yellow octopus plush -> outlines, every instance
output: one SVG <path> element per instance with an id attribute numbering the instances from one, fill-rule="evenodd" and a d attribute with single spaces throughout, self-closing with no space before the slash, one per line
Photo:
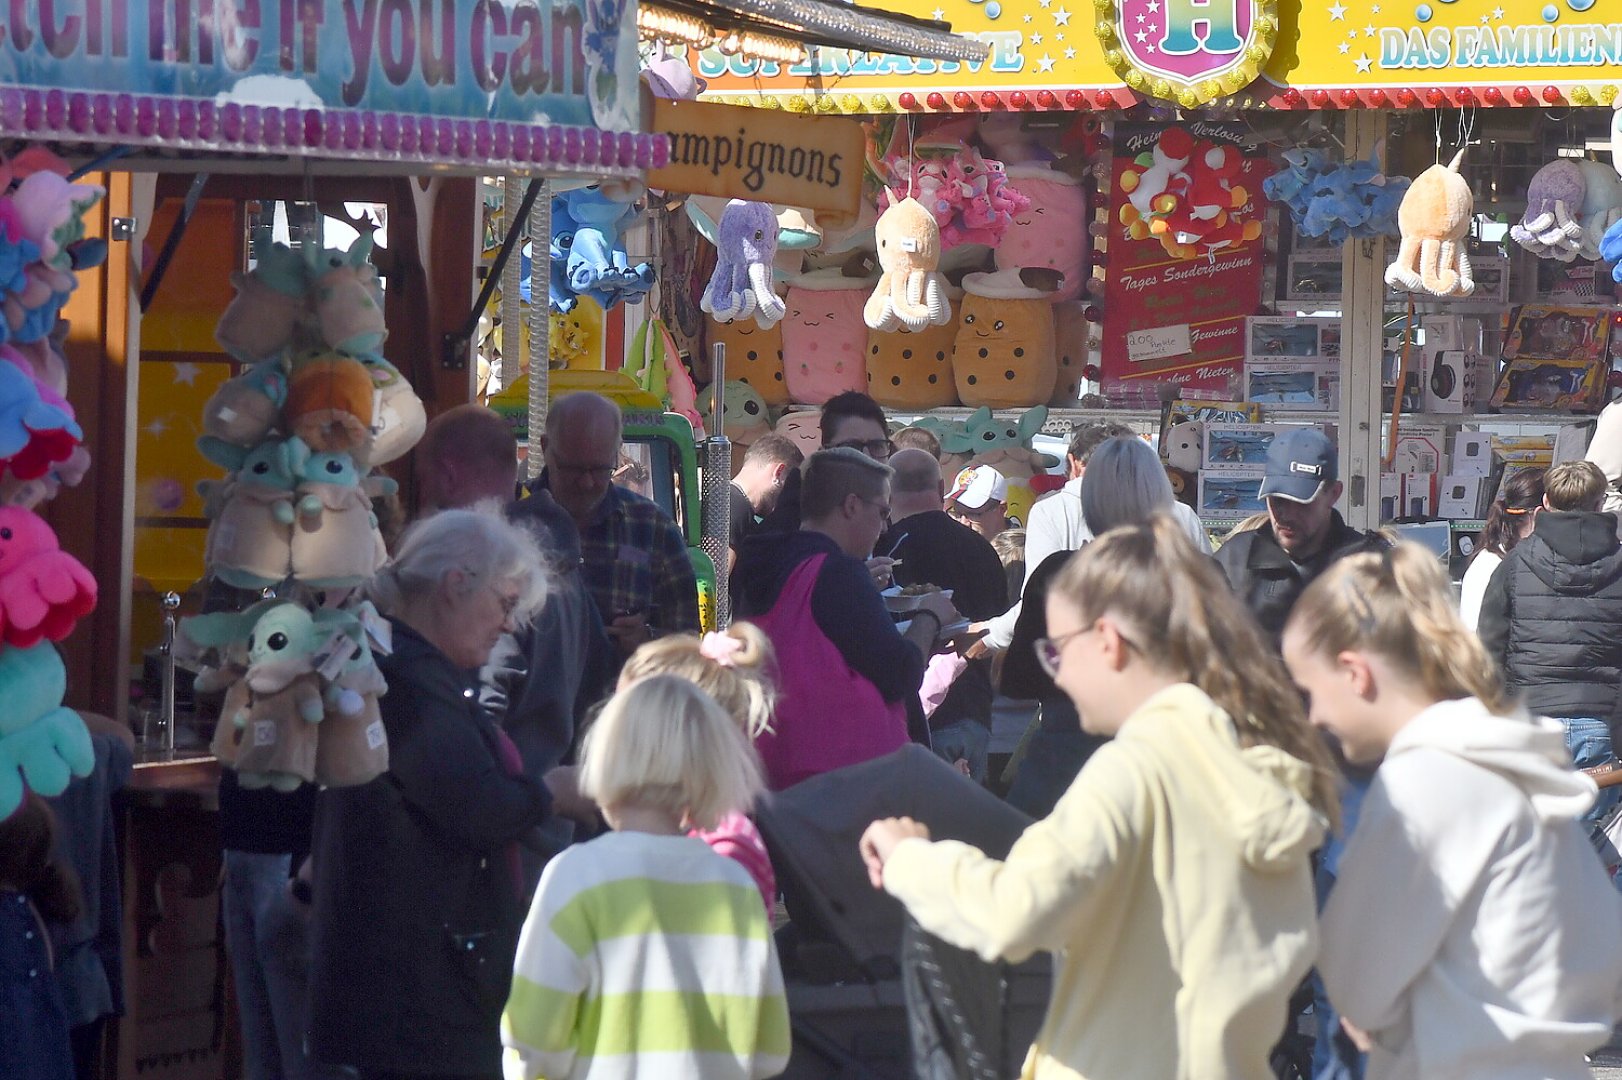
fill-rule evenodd
<path id="1" fill-rule="evenodd" d="M 916 200 L 908 196 L 882 213 L 875 226 L 875 239 L 882 272 L 878 285 L 864 307 L 864 320 L 871 329 L 883 331 L 901 329 L 916 333 L 930 326 L 943 326 L 953 321 L 943 277 L 937 270 L 940 252 L 940 230 L 933 216 Z"/>

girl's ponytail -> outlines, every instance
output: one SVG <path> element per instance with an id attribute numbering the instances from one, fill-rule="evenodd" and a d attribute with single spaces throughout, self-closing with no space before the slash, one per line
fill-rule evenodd
<path id="1" fill-rule="evenodd" d="M 640 647 L 627 661 L 621 673 L 621 687 L 657 674 L 671 674 L 687 679 L 705 690 L 733 716 L 751 740 L 770 730 L 776 701 L 774 678 L 775 655 L 769 637 L 754 624 L 742 621 L 731 624 L 726 630 L 699 635 L 679 634 L 657 639 Z"/>
<path id="2" fill-rule="evenodd" d="M 1084 547 L 1066 566 L 1054 586 L 1056 593 L 1074 606 L 1084 622 L 1110 612 L 1136 631 L 1131 637 L 1152 665 L 1198 686 L 1233 719 L 1242 745 L 1272 745 L 1310 765 L 1313 770 L 1312 804 L 1333 822 L 1338 811 L 1337 771 L 1320 737 L 1307 724 L 1301 702 L 1277 655 L 1231 589 L 1214 560 L 1197 550 L 1179 523 L 1168 514 L 1155 514 L 1144 524 L 1115 528 Z"/>
<path id="3" fill-rule="evenodd" d="M 1445 574 L 1435 556 L 1416 544 L 1400 543 L 1385 552 L 1360 554 L 1337 561 L 1306 589 L 1292 613 L 1289 630 L 1304 634 L 1307 646 L 1318 655 L 1333 656 L 1344 650 L 1371 651 L 1403 672 L 1439 700 L 1475 697 L 1496 714 L 1512 714 L 1517 708 L 1506 697 L 1497 665 L 1458 615 Z"/>

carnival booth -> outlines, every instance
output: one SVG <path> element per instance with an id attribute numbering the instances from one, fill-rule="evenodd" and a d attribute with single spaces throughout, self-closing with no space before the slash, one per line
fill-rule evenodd
<path id="1" fill-rule="evenodd" d="M 1176 486 L 1217 535 L 1257 510 L 1260 463 L 1280 425 L 1320 423 L 1339 441 L 1347 521 L 1365 528 L 1400 519 L 1444 523 L 1414 531 L 1461 567 L 1490 503 L 1519 468 L 1583 454 L 1613 390 L 1614 259 L 1622 255 L 1612 121 L 1622 30 L 1614 0 L 1505 6 L 1484 0 L 1405 6 L 1361 2 L 1305 7 L 1253 0 L 1211 5 L 944 0 L 932 13 L 990 46 L 985 62 L 914 61 L 829 49 L 777 60 L 748 60 L 668 27 L 708 102 L 750 108 L 776 120 L 847 116 L 864 123 L 863 195 L 856 222 L 825 227 L 802 207 L 777 203 L 772 292 L 789 310 L 778 327 L 757 315 L 773 305 L 754 279 L 756 322 L 708 308 L 691 354 L 716 341 L 750 358 L 730 370 L 792 428 L 832 390 L 864 383 L 898 423 L 920 422 L 969 447 L 979 429 L 1032 453 L 1029 432 L 1064 437 L 1082 419 L 1126 419 L 1158 440 Z M 729 261 L 727 232 L 696 212 L 661 224 L 669 250 L 691 238 L 690 223 Z M 865 373 L 851 369 L 846 295 L 867 290 Z M 678 320 L 689 298 L 663 295 L 660 310 Z M 796 327 L 827 318 L 833 331 L 811 336 Z"/>

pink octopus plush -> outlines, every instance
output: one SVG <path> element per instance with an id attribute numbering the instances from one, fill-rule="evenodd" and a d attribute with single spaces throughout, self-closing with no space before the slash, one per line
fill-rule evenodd
<path id="1" fill-rule="evenodd" d="M 98 590 L 95 579 L 81 563 L 60 549 L 58 538 L 43 520 L 19 506 L 0 507 L 0 635 L 9 646 L 28 648 L 46 639 L 58 642 L 69 635 L 79 619 L 94 609 Z"/>

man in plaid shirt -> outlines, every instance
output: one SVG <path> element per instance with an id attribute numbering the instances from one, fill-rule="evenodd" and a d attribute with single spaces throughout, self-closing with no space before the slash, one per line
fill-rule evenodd
<path id="1" fill-rule="evenodd" d="M 580 533 L 582 575 L 599 608 L 607 632 L 625 657 L 654 635 L 699 630 L 700 624 L 696 579 L 684 537 L 675 522 L 653 501 L 612 484 L 611 477 L 618 465 L 623 423 L 618 405 L 596 393 L 578 392 L 562 396 L 551 405 L 541 443 L 546 467 L 534 486 L 547 489 L 573 519 Z"/>

